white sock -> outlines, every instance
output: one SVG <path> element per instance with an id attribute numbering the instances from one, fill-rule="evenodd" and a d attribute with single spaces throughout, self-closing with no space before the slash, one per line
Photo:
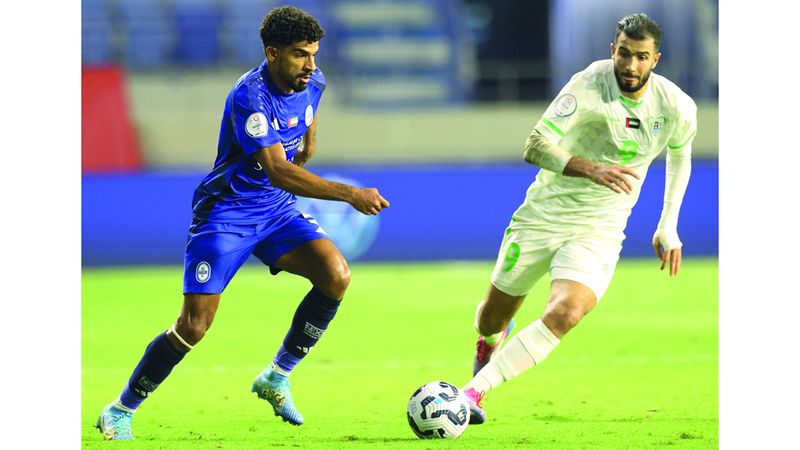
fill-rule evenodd
<path id="1" fill-rule="evenodd" d="M 279 366 L 273 361 L 270 366 L 270 367 L 272 371 L 284 376 L 287 377 L 290 375 L 291 371 L 288 372 Z"/>
<path id="2" fill-rule="evenodd" d="M 464 386 L 464 390 L 472 388 L 479 392 L 485 392 L 515 377 L 533 366 L 542 362 L 550 352 L 560 342 L 540 319 L 539 319 L 515 335 L 506 345 L 493 356 L 489 363 L 480 370 L 471 381 Z"/>

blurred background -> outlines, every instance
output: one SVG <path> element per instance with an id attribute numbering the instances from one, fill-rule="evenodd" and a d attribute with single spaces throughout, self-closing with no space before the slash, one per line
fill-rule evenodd
<path id="1" fill-rule="evenodd" d="M 318 114 L 318 151 L 306 168 L 320 176 L 377 188 L 393 205 L 375 218 L 359 215 L 346 204 L 303 199 L 298 205 L 316 217 L 351 261 L 493 260 L 512 212 L 519 206 L 538 169 L 522 161 L 522 146 L 532 127 L 570 76 L 593 61 L 608 58 L 617 20 L 628 13 L 645 12 L 663 27 L 662 59 L 655 71 L 676 83 L 698 103 L 698 132 L 694 144 L 693 173 L 682 209 L 679 227 L 686 257 L 718 255 L 718 4 L 716 0 L 537 0 L 524 2 L 507 0 L 301 0 L 82 0 L 82 261 L 85 266 L 141 264 L 182 264 L 193 190 L 213 165 L 224 100 L 237 78 L 264 59 L 258 29 L 265 13 L 277 6 L 291 4 L 314 14 L 326 32 L 317 61 L 328 82 Z M 664 185 L 664 155 L 653 164 L 626 231 L 623 258 L 651 256 L 650 240 L 660 215 Z"/>

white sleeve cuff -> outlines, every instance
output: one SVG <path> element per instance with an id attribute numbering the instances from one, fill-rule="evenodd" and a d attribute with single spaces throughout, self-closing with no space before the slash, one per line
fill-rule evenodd
<path id="1" fill-rule="evenodd" d="M 526 141 L 525 145 L 524 156 L 525 161 L 555 173 L 562 174 L 567 164 L 572 157 L 568 152 L 553 144 L 545 137 L 541 133 L 534 129 Z"/>

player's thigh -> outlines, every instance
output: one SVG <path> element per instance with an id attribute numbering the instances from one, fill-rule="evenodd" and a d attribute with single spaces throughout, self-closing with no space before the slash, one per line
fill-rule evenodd
<path id="1" fill-rule="evenodd" d="M 306 278 L 316 285 L 331 281 L 333 279 L 349 278 L 349 268 L 345 259 L 333 242 L 328 239 L 316 239 L 307 242 L 284 254 L 277 260 L 275 265 L 280 269 Z"/>
<path id="2" fill-rule="evenodd" d="M 506 231 L 504 239 L 499 250 L 496 262 L 491 277 L 491 285 L 508 296 L 517 298 L 526 296 L 537 282 L 548 272 L 555 248 L 553 244 L 555 236 L 552 232 L 538 228 L 522 226 L 513 222 Z"/>
<path id="3" fill-rule="evenodd" d="M 581 284 L 589 288 L 594 294 L 597 301 L 601 299 L 610 284 L 621 250 L 621 242 L 614 239 L 598 236 L 596 237 L 584 237 L 571 240 L 559 248 L 553 256 L 550 270 L 551 280 L 570 280 Z"/>
<path id="4" fill-rule="evenodd" d="M 252 253 L 270 267 L 270 271 L 274 274 L 282 270 L 305 277 L 317 285 L 335 279 L 349 278 L 349 269 L 343 256 L 333 242 L 328 239 L 327 235 L 313 218 L 308 215 L 298 213 L 286 221 L 280 228 L 271 231 L 266 235 Z"/>
<path id="5" fill-rule="evenodd" d="M 184 294 L 218 294 L 222 292 L 235 274 L 252 252 L 258 242 L 254 226 L 244 226 L 227 224 L 207 223 L 193 224 L 190 230 L 184 260 Z"/>

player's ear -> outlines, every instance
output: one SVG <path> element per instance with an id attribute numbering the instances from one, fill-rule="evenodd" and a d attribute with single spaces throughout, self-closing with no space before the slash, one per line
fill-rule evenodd
<path id="1" fill-rule="evenodd" d="M 267 46 L 265 49 L 265 53 L 268 61 L 270 62 L 274 62 L 278 57 L 278 51 L 276 47 L 271 46 Z"/>
<path id="2" fill-rule="evenodd" d="M 615 44 L 613 41 L 611 44 L 610 42 L 610 47 L 611 55 L 613 58 L 615 51 Z"/>
<path id="3" fill-rule="evenodd" d="M 656 51 L 654 58 L 654 62 L 652 68 L 655 68 L 659 61 L 661 56 L 661 52 Z"/>

